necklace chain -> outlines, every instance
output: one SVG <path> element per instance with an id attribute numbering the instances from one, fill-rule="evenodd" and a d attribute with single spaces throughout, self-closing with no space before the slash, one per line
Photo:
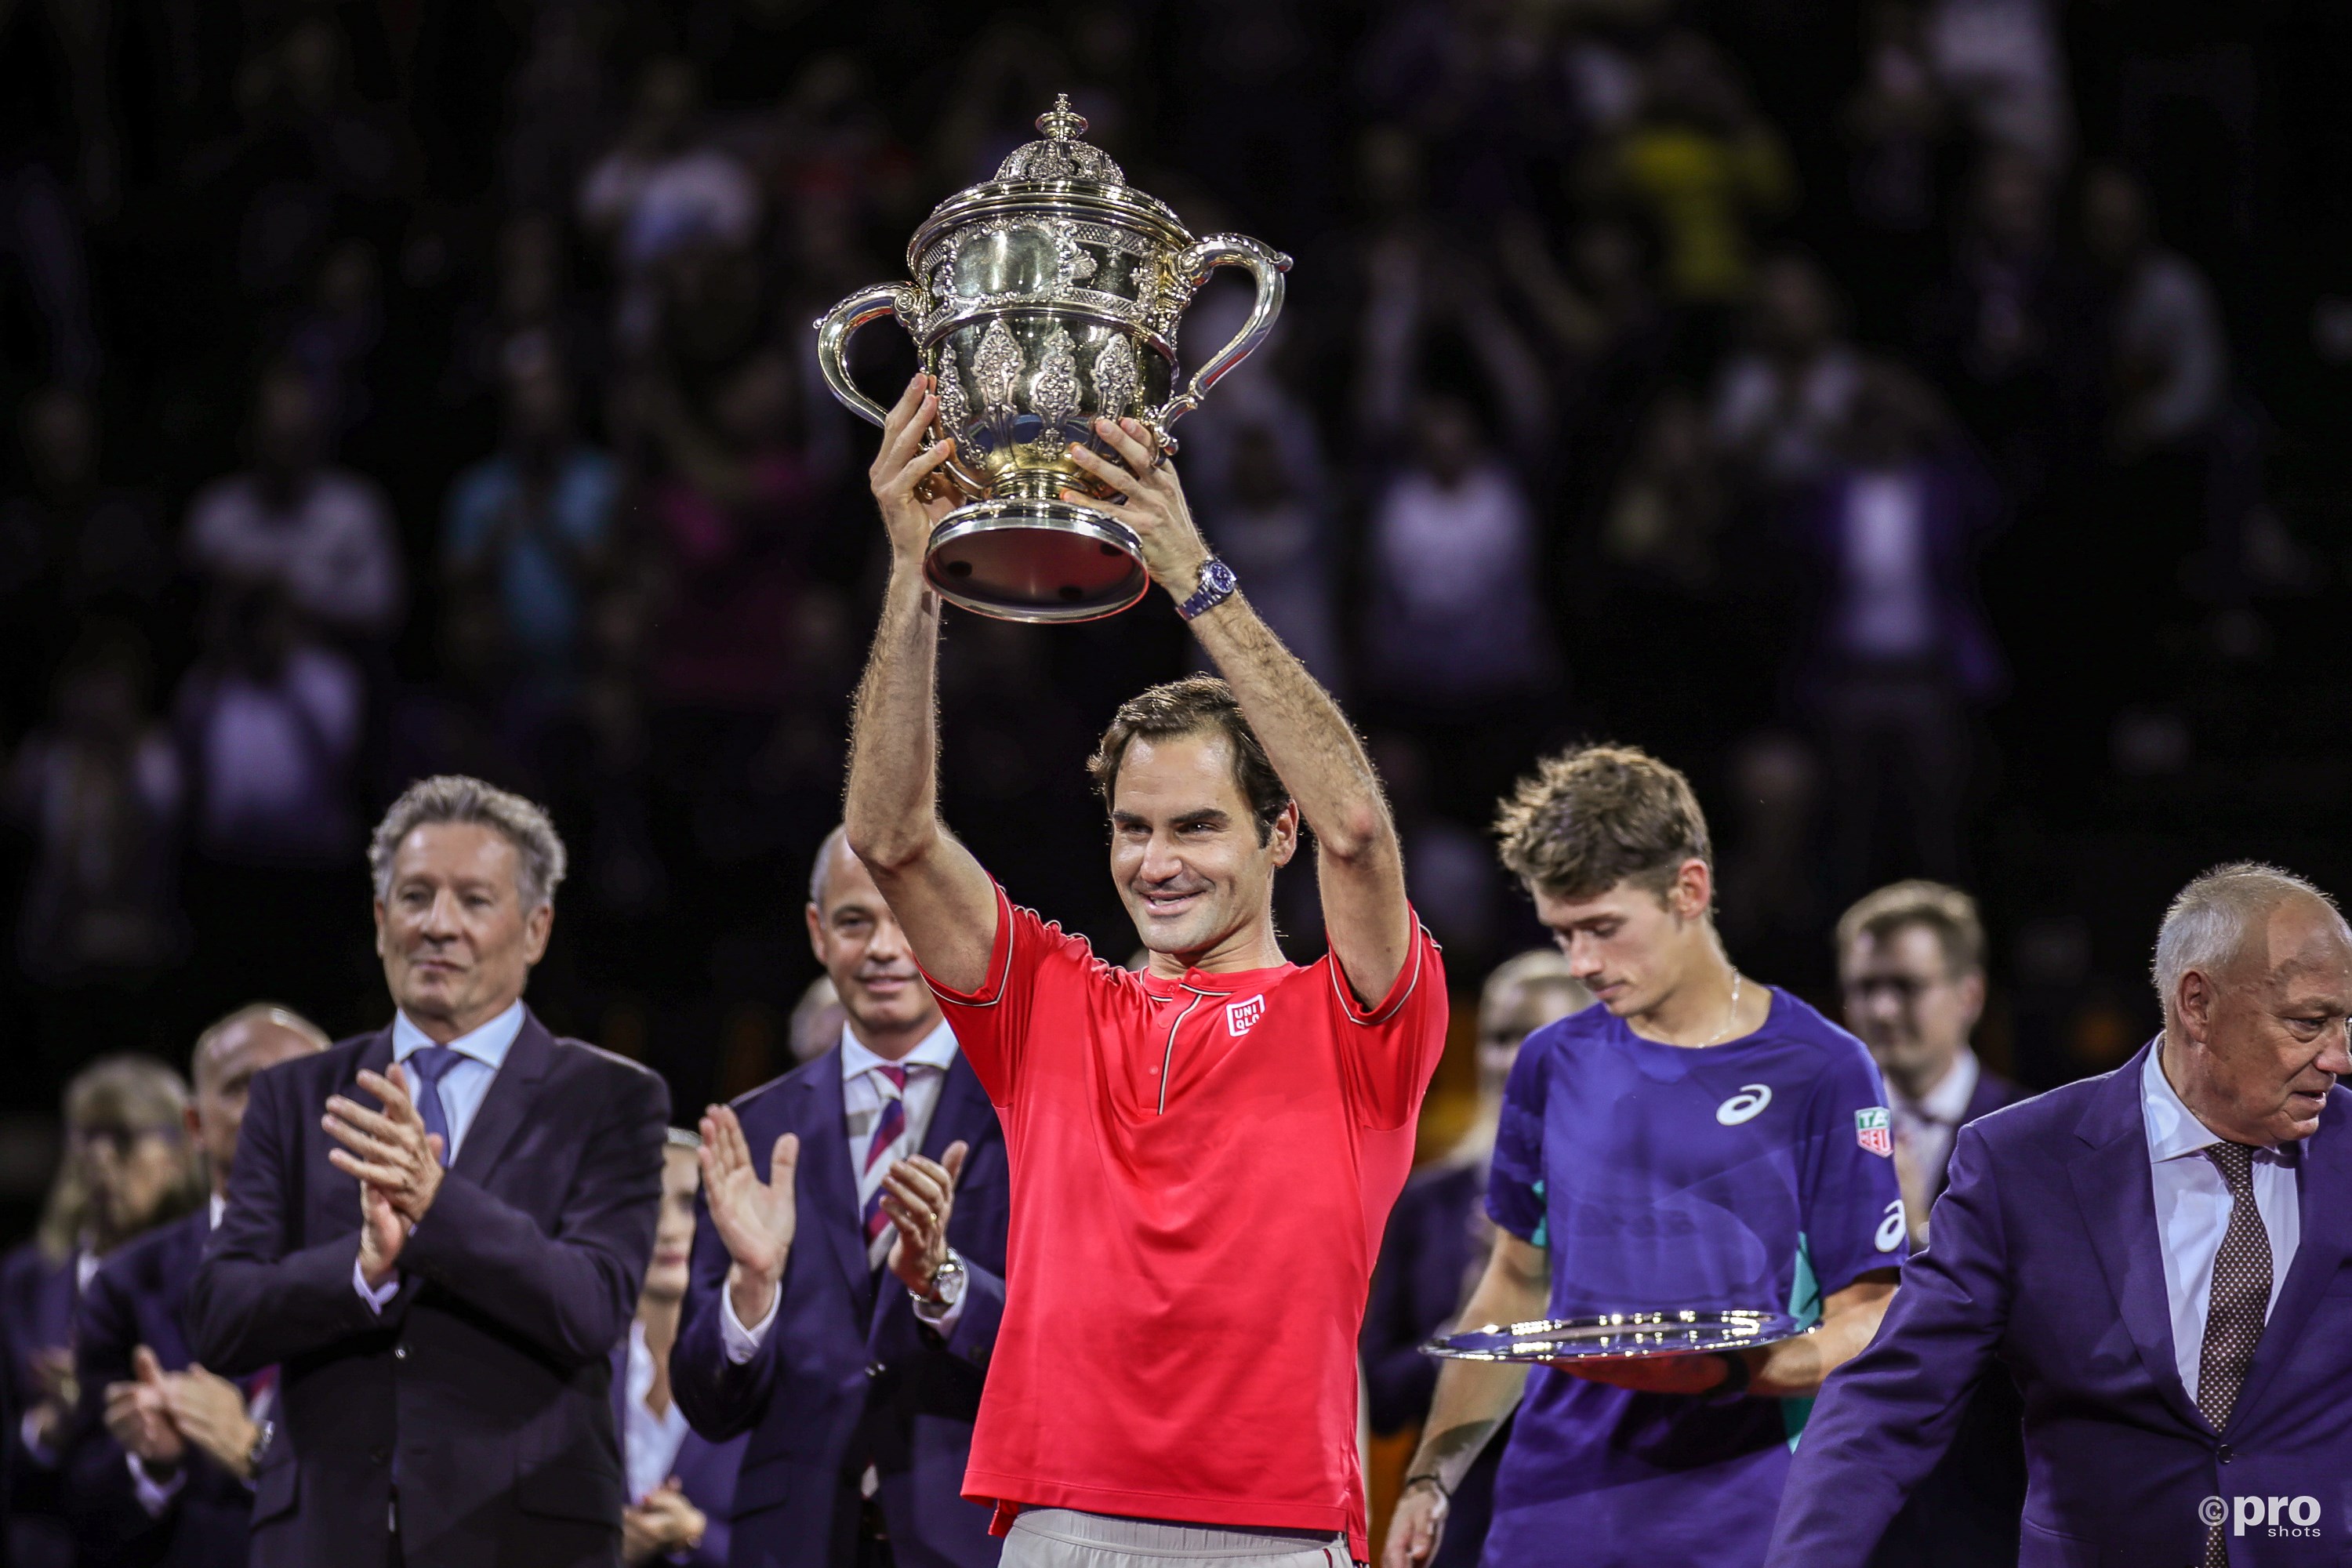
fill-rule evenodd
<path id="1" fill-rule="evenodd" d="M 1729 1005 L 1724 1026 L 1706 1041 L 1702 1042 L 1702 1046 L 1710 1046 L 1722 1040 L 1736 1024 L 1743 977 L 1736 968 L 1733 972 L 1734 981 Z"/>

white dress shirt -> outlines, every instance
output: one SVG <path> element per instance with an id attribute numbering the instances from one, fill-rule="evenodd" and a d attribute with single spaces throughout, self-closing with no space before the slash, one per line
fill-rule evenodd
<path id="1" fill-rule="evenodd" d="M 902 1096 L 907 1121 L 898 1145 L 908 1152 L 919 1151 L 924 1142 L 949 1071 L 956 1058 L 959 1045 L 945 1020 L 894 1065 L 859 1042 L 845 1022 L 841 1052 L 846 1134 L 858 1193 L 858 1215 L 862 1217 L 866 1201 L 878 1187 L 890 1162 L 884 1159 L 866 1169 L 864 1156 L 886 1097 L 880 1086 L 880 1068 L 895 1065 L 909 1068 Z M 774 1321 L 781 1300 L 779 1289 L 761 1321 L 746 1329 L 734 1311 L 730 1294 L 722 1290 L 721 1338 L 725 1354 L 731 1363 L 745 1363 L 755 1354 Z M 951 1334 L 961 1306 L 961 1300 L 935 1320 L 925 1317 L 940 1334 Z"/>
<path id="2" fill-rule="evenodd" d="M 2220 1169 L 2201 1151 L 2226 1141 L 2204 1126 L 2182 1101 L 2161 1069 L 2161 1045 L 2148 1052 L 2142 1077 L 2142 1099 L 2177 1368 L 2189 1396 L 2195 1401 L 2215 1264 L 2229 1222 L 2233 1201 Z M 2273 1310 L 2299 1244 L 2298 1163 L 2294 1150 L 2257 1149 L 2252 1163 L 2252 1182 L 2258 1213 L 2268 1235 L 2272 1258 L 2272 1294 L 2264 1313 Z"/>
<path id="3" fill-rule="evenodd" d="M 495 1017 L 447 1044 L 461 1058 L 445 1070 L 436 1089 L 449 1129 L 446 1163 L 454 1163 L 465 1138 L 523 1025 L 525 1013 L 520 998 Z M 400 1011 L 394 1024 L 394 1059 L 404 1064 L 416 1051 L 437 1044 Z M 353 1279 L 358 1294 L 379 1314 L 399 1289 L 402 1279 L 396 1272 L 377 1290 L 367 1286 L 359 1262 L 355 1258 Z M 412 1080 L 412 1093 L 419 1087 Z"/>
<path id="4" fill-rule="evenodd" d="M 623 1436 L 625 1475 L 631 1503 L 638 1503 L 669 1479 L 688 1429 L 687 1419 L 673 1397 L 667 1411 L 657 1416 L 646 1403 L 657 1370 L 641 1322 L 631 1321 L 625 1375 L 625 1423 Z"/>

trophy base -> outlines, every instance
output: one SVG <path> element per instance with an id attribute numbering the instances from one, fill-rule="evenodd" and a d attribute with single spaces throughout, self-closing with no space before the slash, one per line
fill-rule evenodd
<path id="1" fill-rule="evenodd" d="M 1083 622 L 1113 615 L 1138 603 L 1150 589 L 1136 538 L 1125 525 L 1095 509 L 1056 500 L 1008 498 L 979 500 L 950 511 L 933 531 L 924 568 L 929 584 L 947 601 L 983 616 L 1023 623 L 1056 624 Z"/>

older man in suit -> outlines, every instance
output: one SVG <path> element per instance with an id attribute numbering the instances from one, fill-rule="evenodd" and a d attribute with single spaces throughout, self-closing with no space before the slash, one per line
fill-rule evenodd
<path id="1" fill-rule="evenodd" d="M 677 1400 L 698 1432 L 714 1438 L 750 1434 L 734 1501 L 732 1564 L 751 1568 L 991 1568 L 1000 1554 L 986 1510 L 960 1497 L 985 1369 L 1002 1314 L 1009 1185 L 998 1118 L 919 974 L 898 921 L 838 829 L 820 847 L 806 908 L 812 943 L 837 988 L 846 1016 L 837 1046 L 800 1068 L 702 1119 L 704 1207 L 672 1372 Z"/>
<path id="2" fill-rule="evenodd" d="M 1986 1376 L 2013 1376 L 2022 1394 L 2030 1488 L 2021 1525 L 2021 1568 L 2266 1568 L 2344 1563 L 2352 1542 L 2352 1095 L 2336 1082 L 2352 1068 L 2352 934 L 2331 901 L 2299 877 L 2241 862 L 2210 870 L 2185 887 L 2165 917 L 2154 961 L 2164 1032 L 2124 1068 L 2010 1108 L 1961 1129 L 1927 1252 L 1913 1261 L 1875 1342 L 1829 1382 L 1795 1460 L 1775 1532 L 1770 1568 L 1861 1568 L 1903 1501 L 1952 1442 L 1971 1393 Z"/>
<path id="3" fill-rule="evenodd" d="M 152 1563 L 179 1568 L 242 1568 L 247 1558 L 247 1521 L 252 1510 L 251 1458 L 275 1402 L 274 1368 L 235 1383 L 195 1363 L 188 1348 L 186 1299 L 211 1234 L 218 1224 L 252 1079 L 268 1067 L 328 1048 L 329 1040 L 315 1025 L 285 1008 L 263 1002 L 238 1009 L 203 1031 L 194 1047 L 186 1128 L 206 1156 L 212 1194 L 205 1207 L 128 1244 L 104 1260 L 77 1305 L 73 1331 L 80 1405 L 68 1483 L 68 1508 L 83 1568 Z"/>
<path id="4" fill-rule="evenodd" d="M 392 806 L 371 844 L 379 950 L 397 1011 L 391 1026 L 261 1074 L 255 1083 L 223 1215 L 190 1299 L 193 1349 L 211 1369 L 234 1377 L 279 1365 L 280 1413 L 255 1463 L 254 1568 L 383 1562 L 430 1568 L 608 1566 L 618 1559 L 625 1487 L 610 1392 L 610 1355 L 633 1319 L 656 1225 L 668 1093 L 659 1079 L 635 1064 L 549 1032 L 520 1001 L 530 970 L 546 951 L 564 851 L 542 810 L 471 778 L 441 777 L 416 784 Z"/>

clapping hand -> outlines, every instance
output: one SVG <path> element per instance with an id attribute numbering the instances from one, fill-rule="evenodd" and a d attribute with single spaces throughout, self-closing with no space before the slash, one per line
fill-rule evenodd
<path id="1" fill-rule="evenodd" d="M 178 1432 L 231 1474 L 249 1480 L 249 1461 L 258 1431 L 249 1414 L 246 1397 L 236 1384 L 194 1363 L 185 1372 L 163 1377 L 161 1393 L 165 1410 Z"/>
<path id="2" fill-rule="evenodd" d="M 410 1228 L 422 1222 L 435 1197 L 443 1175 L 440 1137 L 427 1132 L 425 1121 L 410 1095 L 404 1068 L 394 1063 L 385 1076 L 364 1070 L 358 1075 L 358 1085 L 378 1098 L 383 1110 L 373 1111 L 341 1095 L 330 1097 L 321 1124 L 345 1147 L 329 1152 L 331 1164 L 380 1190 Z"/>
<path id="3" fill-rule="evenodd" d="M 669 1552 L 690 1549 L 699 1544 L 708 1526 L 707 1516 L 684 1497 L 678 1479 L 674 1476 L 641 1501 L 625 1510 L 623 1516 L 623 1559 L 633 1567 Z"/>
<path id="4" fill-rule="evenodd" d="M 772 1149 L 771 1179 L 763 1184 L 757 1175 L 740 1121 L 730 1107 L 712 1105 L 699 1121 L 702 1144 L 698 1156 L 708 1212 L 730 1258 L 730 1291 L 739 1321 L 750 1326 L 765 1319 L 787 1262 L 796 1228 L 795 1177 L 800 1140 L 792 1132 L 779 1136 Z"/>
<path id="5" fill-rule="evenodd" d="M 185 1456 L 185 1440 L 172 1418 L 166 1401 L 167 1378 L 152 1349 L 142 1344 L 134 1349 L 132 1360 L 134 1380 L 108 1384 L 102 1420 L 109 1434 L 127 1452 L 152 1468 L 176 1467 Z"/>
<path id="6" fill-rule="evenodd" d="M 955 1184 L 969 1152 L 967 1143 L 960 1140 L 944 1150 L 941 1163 L 919 1155 L 894 1163 L 885 1173 L 879 1206 L 898 1230 L 888 1253 L 887 1267 L 918 1299 L 929 1299 L 949 1250 L 947 1236 Z"/>

